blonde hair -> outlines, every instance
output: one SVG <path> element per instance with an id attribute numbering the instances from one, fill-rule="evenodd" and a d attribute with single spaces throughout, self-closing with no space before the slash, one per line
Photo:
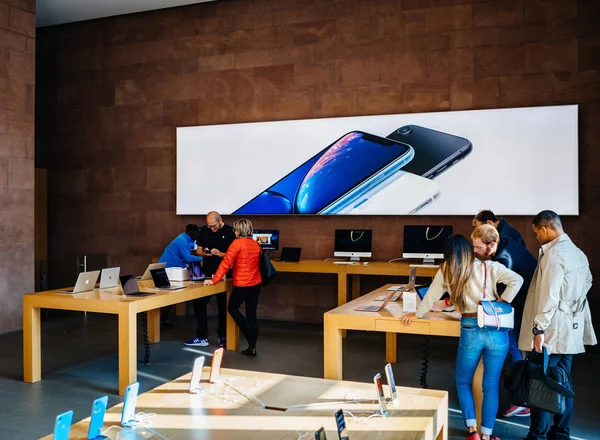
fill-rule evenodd
<path id="1" fill-rule="evenodd" d="M 253 233 L 253 226 L 249 219 L 238 219 L 233 224 L 233 229 L 237 232 L 239 237 L 252 237 Z"/>
<path id="2" fill-rule="evenodd" d="M 497 230 L 492 226 L 488 224 L 484 224 L 479 226 L 472 232 L 471 237 L 472 240 L 477 239 L 481 240 L 485 245 L 489 245 L 493 243 L 498 243 L 500 238 Z"/>
<path id="3" fill-rule="evenodd" d="M 474 267 L 474 253 L 471 244 L 463 235 L 455 234 L 448 238 L 445 245 L 444 252 L 444 261 L 441 265 L 442 274 L 450 295 L 450 301 L 460 312 L 464 311 L 466 307 L 466 303 L 465 299 Z"/>

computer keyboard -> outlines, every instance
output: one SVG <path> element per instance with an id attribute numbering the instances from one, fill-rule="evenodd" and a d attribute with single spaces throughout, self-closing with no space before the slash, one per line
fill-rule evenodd
<path id="1" fill-rule="evenodd" d="M 344 264 L 349 265 L 358 264 L 358 262 L 346 261 L 334 261 L 333 264 Z"/>

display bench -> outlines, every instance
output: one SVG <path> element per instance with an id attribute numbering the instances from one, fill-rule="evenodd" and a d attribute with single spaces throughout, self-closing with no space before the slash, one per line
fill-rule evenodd
<path id="1" fill-rule="evenodd" d="M 110 289 L 96 290 L 75 294 L 60 293 L 56 290 L 32 293 L 23 295 L 23 373 L 25 382 L 34 383 L 41 380 L 41 324 L 40 315 L 41 309 L 52 309 L 113 314 L 118 316 L 119 395 L 123 395 L 127 385 L 137 380 L 137 313 L 147 312 L 149 340 L 153 342 L 160 342 L 160 308 L 228 291 L 228 300 L 231 290 L 231 282 L 223 282 L 210 286 L 205 286 L 200 283 L 173 283 L 174 285 L 181 284 L 185 289 L 174 291 L 158 291 L 154 289 L 153 282 L 149 281 L 139 281 L 140 290 L 156 293 L 145 297 L 123 296 L 121 287 Z M 239 332 L 232 318 L 228 314 L 227 321 L 227 345 L 229 350 L 237 350 L 239 343 Z"/>
<path id="2" fill-rule="evenodd" d="M 397 363 L 397 334 L 415 334 L 431 336 L 437 336 L 460 337 L 460 322 L 457 316 L 439 312 L 430 312 L 422 319 L 417 319 L 409 325 L 403 324 L 400 319 L 404 313 L 402 301 L 390 302 L 382 311 L 376 312 L 357 311 L 354 309 L 364 306 L 382 304 L 375 299 L 388 294 L 387 288 L 393 285 L 388 284 L 355 300 L 334 309 L 324 314 L 324 378 L 329 379 L 336 379 L 341 380 L 343 376 L 343 332 L 347 330 L 356 330 L 382 332 L 386 334 L 386 362 Z M 482 396 L 481 380 L 483 373 L 483 366 L 481 361 L 475 373 L 473 390 L 479 421 Z"/>
<path id="3" fill-rule="evenodd" d="M 328 438 L 338 438 L 334 414 L 339 409 L 352 412 L 356 418 L 346 414 L 346 423 L 350 438 L 354 440 L 380 439 L 421 440 L 448 439 L 448 392 L 398 387 L 399 398 L 397 403 L 388 405 L 389 417 L 374 417 L 364 420 L 377 411 L 376 395 L 373 383 L 338 381 L 222 368 L 216 384 L 207 383 L 209 368 L 205 366 L 199 394 L 189 394 L 190 373 L 139 396 L 137 402 L 137 412 L 152 413 L 157 415 L 147 420 L 149 429 L 139 429 L 140 434 L 125 438 L 163 438 L 175 440 L 200 439 L 217 439 L 246 440 L 314 438 L 314 432 L 324 426 Z M 111 439 L 123 433 L 118 426 L 122 409 L 120 404 L 107 410 L 104 428 Z M 89 418 L 72 425 L 70 439 L 87 439 Z M 42 440 L 51 440 L 51 435 Z"/>

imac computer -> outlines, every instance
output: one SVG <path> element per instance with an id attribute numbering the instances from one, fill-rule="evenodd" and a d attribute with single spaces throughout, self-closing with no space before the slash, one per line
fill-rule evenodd
<path id="1" fill-rule="evenodd" d="M 443 252 L 446 241 L 452 234 L 453 230 L 452 226 L 422 226 L 404 225 L 404 237 L 403 258 L 423 258 L 423 263 L 427 264 L 431 264 L 435 263 L 435 259 L 443 259 Z"/>
<path id="2" fill-rule="evenodd" d="M 335 230 L 335 238 L 334 257 L 350 257 L 350 261 L 359 261 L 360 257 L 364 257 L 368 258 L 372 256 L 372 230 Z"/>
<path id="3" fill-rule="evenodd" d="M 253 235 L 253 239 L 258 242 L 262 250 L 279 250 L 279 230 L 254 230 Z"/>

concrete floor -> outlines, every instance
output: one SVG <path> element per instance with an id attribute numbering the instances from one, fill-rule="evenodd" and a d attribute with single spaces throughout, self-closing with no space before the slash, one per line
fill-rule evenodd
<path id="1" fill-rule="evenodd" d="M 0 365 L 0 440 L 30 440 L 49 434 L 52 430 L 55 416 L 70 409 L 74 410 L 74 422 L 89 416 L 92 401 L 101 395 L 109 394 L 109 408 L 122 400 L 116 393 L 118 381 L 117 336 L 117 321 L 115 316 L 52 311 L 42 326 L 42 360 L 43 380 L 35 384 L 22 383 L 22 332 L 0 335 L 2 358 Z M 317 377 L 323 376 L 323 355 L 322 326 L 279 322 L 261 322 L 257 358 L 249 358 L 227 351 L 223 363 L 225 367 Z M 152 359 L 150 365 L 138 364 L 138 377 L 142 393 L 189 372 L 197 352 L 183 347 L 182 341 L 193 336 L 196 321 L 190 316 L 174 319 L 175 328 L 163 331 L 161 343 L 152 345 Z M 572 426 L 572 438 L 600 439 L 600 422 L 597 397 L 600 393 L 600 351 L 594 351 L 575 358 L 573 376 L 576 393 L 575 410 Z M 351 332 L 344 346 L 344 379 L 371 382 L 374 372 L 383 372 L 385 361 L 385 338 L 382 333 Z M 454 386 L 454 366 L 457 340 L 449 338 L 432 338 L 428 378 L 430 388 L 450 390 L 450 434 L 452 439 L 464 439 L 464 430 Z M 401 335 L 398 344 L 401 362 L 393 366 L 398 385 L 418 387 L 421 369 L 423 336 Z M 497 423 L 494 433 L 503 440 L 523 439 L 527 432 L 528 418 L 513 418 Z M 140 337 L 138 359 L 143 359 L 143 345 Z M 502 391 L 501 408 L 505 406 L 505 396 Z M 216 344 L 214 333 L 210 344 Z"/>

